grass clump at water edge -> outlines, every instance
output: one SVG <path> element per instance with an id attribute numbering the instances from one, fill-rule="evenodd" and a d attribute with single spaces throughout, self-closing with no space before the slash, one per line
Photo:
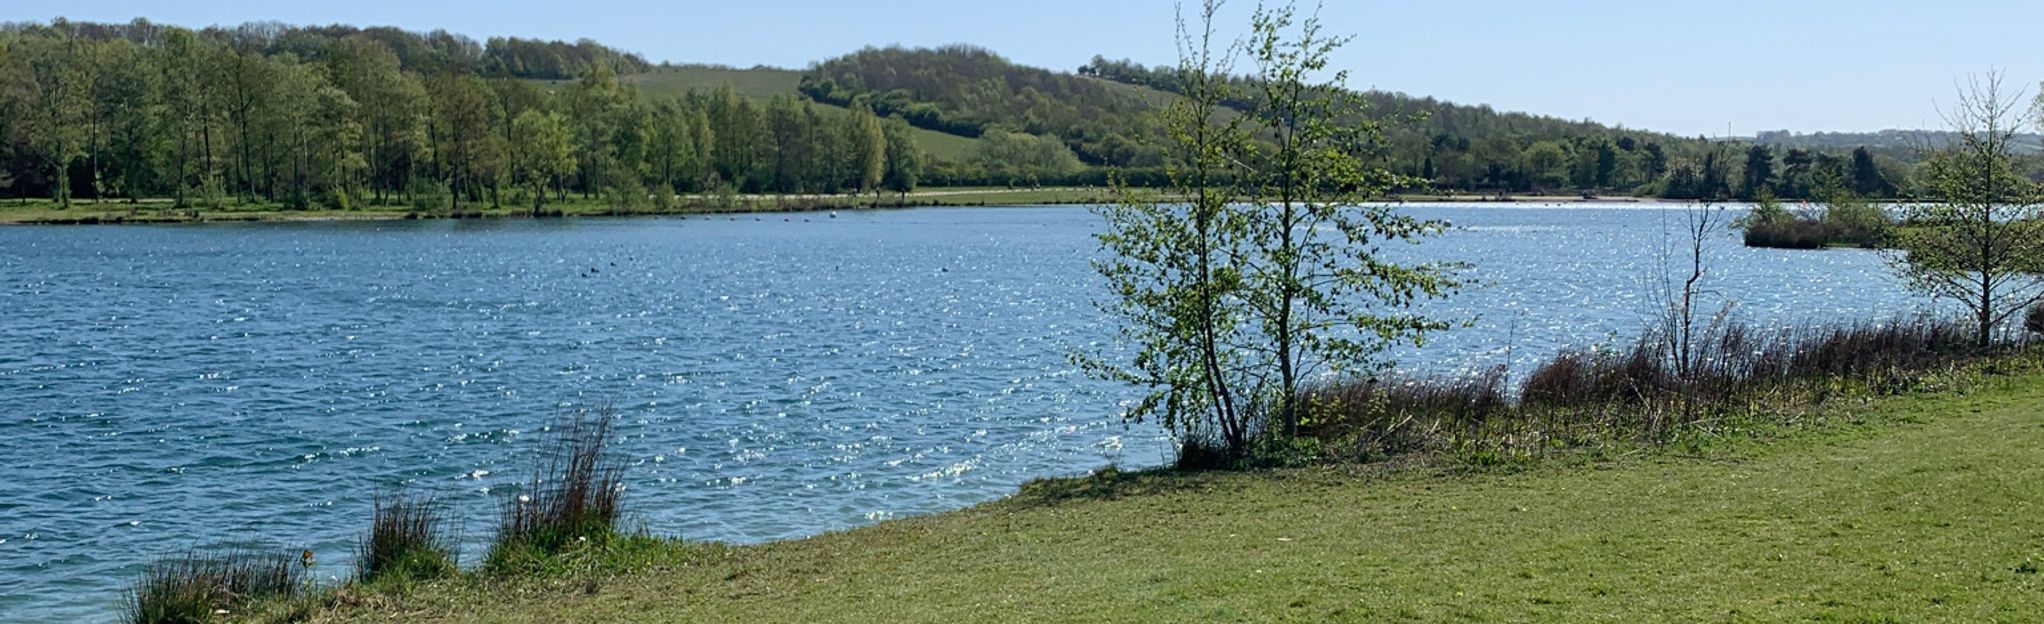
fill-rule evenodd
<path id="1" fill-rule="evenodd" d="M 446 506 L 437 500 L 428 498 L 416 499 L 396 494 L 375 499 L 371 530 L 358 548 L 355 575 L 357 582 L 366 585 L 382 583 L 404 583 L 437 579 L 458 573 L 456 542 L 450 530 Z"/>
<path id="2" fill-rule="evenodd" d="M 530 565 L 572 547 L 607 542 L 619 535 L 624 465 L 609 451 L 614 417 L 610 412 L 579 413 L 554 429 L 551 449 L 522 493 L 506 502 L 500 518 L 498 533 L 484 565 L 487 570 L 507 571 Z"/>
<path id="3" fill-rule="evenodd" d="M 237 549 L 214 555 L 191 552 L 151 563 L 131 590 L 125 614 L 129 624 L 185 624 L 209 622 L 230 614 L 239 607 L 261 601 L 291 598 L 307 588 L 306 575 L 310 568 L 310 551 L 297 555 L 248 549 Z"/>

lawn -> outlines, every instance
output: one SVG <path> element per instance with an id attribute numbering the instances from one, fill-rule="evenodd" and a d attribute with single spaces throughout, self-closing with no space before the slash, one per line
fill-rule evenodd
<path id="1" fill-rule="evenodd" d="M 453 580 L 399 598 L 373 597 L 317 618 L 344 621 L 501 622 L 822 622 L 1223 621 L 1724 622 L 2034 622 L 2044 610 L 2044 413 L 2044 375 L 2027 373 L 1977 382 L 1967 389 L 1878 400 L 1768 439 L 1552 461 L 1515 469 L 1451 470 L 1438 466 L 1397 470 L 1307 469 L 1255 473 L 1155 474 L 1045 483 L 1002 502 L 795 541 L 728 549 L 705 546 L 616 575 L 588 574 L 571 580 Z"/>

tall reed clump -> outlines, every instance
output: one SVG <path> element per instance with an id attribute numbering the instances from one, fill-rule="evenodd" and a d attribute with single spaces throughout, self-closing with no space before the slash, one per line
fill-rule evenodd
<path id="1" fill-rule="evenodd" d="M 521 495 L 507 502 L 502 513 L 498 533 L 489 553 L 487 566 L 500 567 L 518 558 L 551 555 L 577 543 L 604 542 L 618 535 L 624 464 L 609 451 L 614 417 L 608 412 L 578 414 L 554 429 L 554 439 L 547 455 Z"/>
<path id="2" fill-rule="evenodd" d="M 1502 369 L 1459 378 L 1344 380 L 1311 388 L 1302 399 L 1312 425 L 1303 431 L 1330 453 L 1367 460 L 1414 452 L 1483 449 L 1487 452 L 1513 454 L 1623 437 L 1660 442 L 1688 428 L 1708 426 L 1731 415 L 1745 416 L 1768 410 L 1785 413 L 1824 402 L 1847 388 L 1883 393 L 1904 389 L 1920 378 L 1951 370 L 1992 353 L 1973 347 L 1971 330 L 1962 323 L 1913 317 L 1885 323 L 1864 322 L 1764 330 L 1731 322 L 1711 329 L 1697 339 L 1684 359 L 1669 339 L 1652 333 L 1624 348 L 1612 350 L 1564 350 L 1527 374 L 1513 396 Z"/>
<path id="3" fill-rule="evenodd" d="M 396 494 L 386 497 L 380 496 L 375 500 L 371 528 L 357 549 L 356 581 L 363 584 L 386 583 L 404 583 L 450 577 L 458 570 L 456 542 L 449 525 L 446 505 L 429 498 L 416 499 Z"/>
<path id="4" fill-rule="evenodd" d="M 1509 413 L 1508 371 L 1502 366 L 1468 376 L 1407 379 L 1373 377 L 1308 386 L 1298 403 L 1307 414 L 1302 420 L 1301 434 L 1310 439 L 1347 441 L 1364 461 L 1421 450 L 1451 431 L 1481 429 L 1501 414 Z"/>
<path id="5" fill-rule="evenodd" d="M 239 549 L 215 556 L 204 556 L 194 551 L 150 564 L 131 590 L 126 610 L 126 621 L 135 624 L 182 624 L 214 621 L 218 611 L 229 611 L 256 601 L 291 598 L 304 587 L 311 559 L 295 555 Z"/>

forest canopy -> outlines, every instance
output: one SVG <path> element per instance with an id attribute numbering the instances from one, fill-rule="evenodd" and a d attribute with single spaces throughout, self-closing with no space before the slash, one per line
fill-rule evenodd
<path id="1" fill-rule="evenodd" d="M 803 70 L 700 68 L 659 63 L 588 40 L 572 42 L 496 37 L 481 41 L 443 31 L 416 33 L 388 27 L 292 26 L 272 22 L 190 29 L 138 20 L 123 24 L 59 21 L 0 25 L 0 197 L 167 199 L 180 206 L 238 201 L 341 208 L 368 203 L 458 207 L 464 202 L 543 202 L 573 193 L 622 205 L 669 201 L 678 193 L 778 193 L 905 192 L 921 184 L 972 186 L 1104 185 L 1110 178 L 1140 185 L 1165 182 L 1162 113 L 1180 89 L 1178 70 L 1098 57 L 1071 73 L 1019 65 L 983 48 L 959 45 L 928 49 L 868 47 Z M 1670 135 L 1375 91 L 1348 94 L 1363 104 L 1340 113 L 1352 123 L 1381 122 L 1381 132 L 1352 149 L 1413 182 L 1399 192 L 1627 194 L 1676 198 L 1806 198 L 1823 188 L 1844 187 L 1867 196 L 1892 197 L 1910 192 L 1911 155 L 1892 148 L 1776 140 L 1761 143 Z M 1238 98 L 1223 102 L 1223 115 L 1255 110 L 1253 78 L 1227 76 Z M 639 83 L 689 73 L 717 76 L 684 89 L 641 89 Z M 924 139 L 947 144 L 944 158 L 925 150 Z"/>

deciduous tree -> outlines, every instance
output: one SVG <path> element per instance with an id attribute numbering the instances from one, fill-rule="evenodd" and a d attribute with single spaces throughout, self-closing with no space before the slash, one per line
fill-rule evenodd
<path id="1" fill-rule="evenodd" d="M 1913 287 L 1933 297 L 1963 305 L 1975 323 L 1977 345 L 1986 347 L 2006 321 L 2044 298 L 2044 208 L 2037 185 L 2019 171 L 2015 139 L 2030 119 L 2019 96 L 2009 93 L 1997 72 L 1973 79 L 1944 115 L 1959 141 L 1926 156 L 1921 187 L 1928 197 L 1908 207 L 1908 217 L 1916 225 L 1899 234 L 1893 266 Z"/>

